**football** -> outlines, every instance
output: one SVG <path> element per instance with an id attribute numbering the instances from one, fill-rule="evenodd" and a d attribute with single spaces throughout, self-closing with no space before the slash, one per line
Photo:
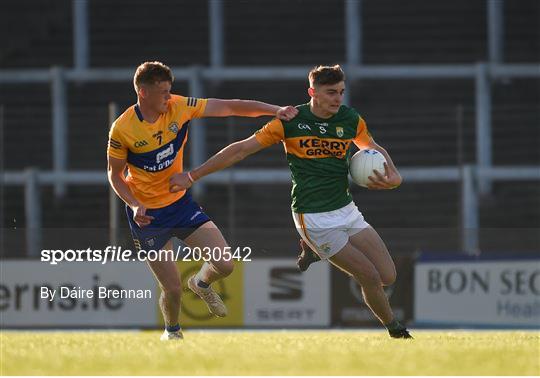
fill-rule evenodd
<path id="1" fill-rule="evenodd" d="M 354 154 L 350 160 L 349 169 L 350 174 L 354 182 L 358 185 L 366 188 L 369 182 L 368 176 L 375 176 L 373 171 L 376 170 L 382 174 L 384 174 L 384 163 L 386 163 L 385 157 L 379 151 L 371 149 L 363 149 Z"/>

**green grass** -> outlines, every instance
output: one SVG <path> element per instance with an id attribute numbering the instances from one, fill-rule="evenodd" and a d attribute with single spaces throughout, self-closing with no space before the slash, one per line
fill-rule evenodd
<path id="1" fill-rule="evenodd" d="M 220 332 L 186 331 L 183 343 L 159 342 L 160 332 L 4 332 L 0 333 L 1 355 L 1 375 L 540 375 L 540 332 L 436 332 L 420 331 L 414 332 L 415 340 L 392 340 L 383 332 L 344 331 Z"/>

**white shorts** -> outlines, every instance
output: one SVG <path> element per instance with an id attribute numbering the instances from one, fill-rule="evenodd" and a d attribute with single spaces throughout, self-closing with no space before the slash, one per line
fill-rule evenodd
<path id="1" fill-rule="evenodd" d="M 305 242 L 323 259 L 328 259 L 342 249 L 346 244 L 351 236 L 370 226 L 365 220 L 363 216 L 352 200 L 349 204 L 339 209 L 327 212 L 298 214 L 300 213 L 292 213 L 297 230 Z"/>

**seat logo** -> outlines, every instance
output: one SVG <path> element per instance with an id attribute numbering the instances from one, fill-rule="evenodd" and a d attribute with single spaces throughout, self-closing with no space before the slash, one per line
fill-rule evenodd
<path id="1" fill-rule="evenodd" d="M 299 277 L 300 273 L 296 268 L 282 267 L 271 268 L 270 275 L 270 285 L 272 289 L 270 293 L 270 299 L 275 300 L 300 300 L 302 297 L 302 279 Z"/>

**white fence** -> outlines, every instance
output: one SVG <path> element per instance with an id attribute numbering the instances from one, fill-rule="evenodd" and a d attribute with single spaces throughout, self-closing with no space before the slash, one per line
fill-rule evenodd
<path id="1" fill-rule="evenodd" d="M 493 80 L 508 78 L 529 78 L 540 79 L 540 64 L 503 64 L 503 48 L 504 26 L 503 1 L 487 1 L 487 46 L 489 62 L 469 64 L 437 65 L 362 65 L 362 0 L 345 0 L 344 35 L 346 42 L 346 62 L 344 66 L 348 80 L 349 90 L 357 80 L 384 79 L 390 80 L 413 79 L 469 79 L 475 82 L 475 92 L 476 166 L 425 168 L 418 167 L 402 169 L 405 181 L 462 181 L 462 226 L 467 229 L 478 229 L 478 194 L 489 192 L 493 180 L 540 180 L 540 167 L 492 167 L 492 148 L 491 115 L 492 111 L 491 84 Z M 20 84 L 51 83 L 53 171 L 40 172 L 32 168 L 16 172 L 3 172 L 0 177 L 4 185 L 23 185 L 25 189 L 25 202 L 27 225 L 27 243 L 31 256 L 39 249 L 41 222 L 41 208 L 39 193 L 41 185 L 54 185 L 56 195 L 61 196 L 65 191 L 66 185 L 100 184 L 107 185 L 106 173 L 99 171 L 67 171 L 67 141 L 68 119 L 67 114 L 68 82 L 119 82 L 132 81 L 133 68 L 89 68 L 88 0 L 73 0 L 74 69 L 55 67 L 48 69 L 0 70 L 0 84 Z M 176 78 L 189 83 L 189 97 L 204 97 L 204 81 L 249 80 L 263 81 L 282 80 L 305 80 L 309 67 L 224 67 L 224 44 L 223 37 L 224 25 L 223 6 L 219 0 L 209 0 L 210 67 L 172 67 Z M 243 183 L 284 182 L 289 181 L 289 172 L 280 170 L 230 170 L 207 177 L 202 183 L 222 183 L 226 182 Z M 207 158 L 204 120 L 195 120 L 197 127 L 191 128 L 190 137 L 192 146 L 190 162 L 195 166 L 200 164 Z M 117 223 L 118 209 L 115 197 L 111 195 L 111 241 L 115 238 L 114 229 Z M 478 236 L 467 232 L 462 244 L 465 250 L 472 251 L 478 247 Z M 199 185 L 195 190 L 203 190 L 205 185 Z"/>
<path id="2" fill-rule="evenodd" d="M 540 181 L 540 167 L 536 166 L 526 167 L 501 167 L 481 168 L 469 165 L 464 167 L 410 168 L 399 169 L 405 182 L 461 182 L 462 199 L 461 204 L 462 249 L 470 253 L 477 253 L 479 249 L 478 230 L 479 232 L 478 184 L 481 179 L 495 180 Z M 66 185 L 108 185 L 106 171 L 40 172 L 32 167 L 23 172 L 7 172 L 2 174 L 2 180 L 5 184 L 24 186 L 25 194 L 26 236 L 27 251 L 30 256 L 35 256 L 39 255 L 42 229 L 41 224 L 41 214 L 40 187 L 44 185 L 53 185 L 59 183 Z M 285 169 L 229 169 L 206 177 L 200 181 L 206 184 L 217 184 L 290 183 L 290 171 Z M 111 192 L 110 199 L 110 240 L 113 245 L 117 238 L 119 211 L 118 200 L 115 194 Z"/>

